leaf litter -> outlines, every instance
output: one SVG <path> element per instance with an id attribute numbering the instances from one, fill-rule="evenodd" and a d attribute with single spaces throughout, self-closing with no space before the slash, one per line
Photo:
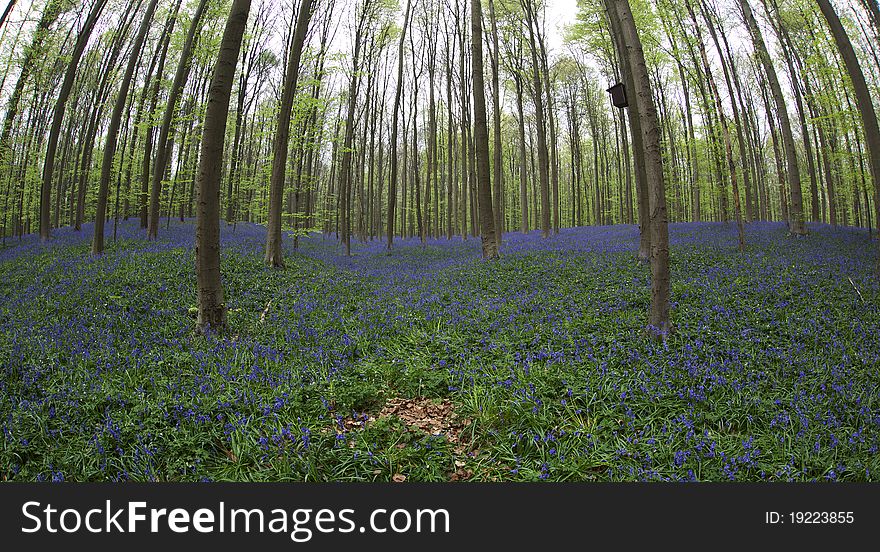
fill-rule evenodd
<path id="1" fill-rule="evenodd" d="M 455 471 L 448 474 L 450 481 L 460 481 L 469 479 L 474 475 L 473 471 L 465 468 L 466 458 L 476 456 L 479 451 L 469 451 L 469 446 L 462 434 L 464 429 L 471 424 L 471 420 L 456 415 L 452 401 L 448 399 L 437 400 L 426 397 L 408 398 L 394 397 L 387 400 L 379 412 L 375 414 L 363 413 L 340 419 L 336 425 L 337 433 L 363 429 L 370 423 L 386 418 L 395 417 L 402 421 L 409 429 L 433 436 L 442 436 L 452 445 L 453 451 Z M 407 478 L 401 474 L 394 474 L 392 478 L 393 482 L 403 482 Z"/>

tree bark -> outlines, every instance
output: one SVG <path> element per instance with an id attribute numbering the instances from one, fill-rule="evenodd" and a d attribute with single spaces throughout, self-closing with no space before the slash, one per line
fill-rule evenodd
<path id="1" fill-rule="evenodd" d="M 197 180 L 198 198 L 196 241 L 196 270 L 199 303 L 197 325 L 199 332 L 220 331 L 226 328 L 226 308 L 220 272 L 220 190 L 226 125 L 234 76 L 240 52 L 242 39 L 250 10 L 251 0 L 233 0 L 221 43 L 209 91 L 202 138 Z"/>
<path id="2" fill-rule="evenodd" d="M 734 199 L 735 215 L 738 233 L 739 251 L 744 251 L 745 246 L 743 225 L 738 184 L 737 169 L 733 154 L 729 127 L 718 87 L 711 70 L 697 19 L 689 0 L 686 6 L 693 22 L 699 48 L 711 94 L 715 99 L 725 150 L 725 154 L 730 174 L 731 185 Z M 705 7 L 703 7 L 702 12 L 714 43 L 720 57 L 722 53 L 717 35 Z M 725 65 L 722 66 L 729 94 L 733 98 L 734 91 Z M 738 113 L 735 101 L 732 101 L 735 116 L 738 124 Z M 726 197 L 726 193 L 722 185 L 722 190 Z"/>
<path id="3" fill-rule="evenodd" d="M 148 227 L 148 239 L 157 239 L 160 213 L 160 199 L 163 179 L 167 169 L 171 151 L 170 141 L 169 137 L 173 120 L 177 110 L 177 104 L 186 84 L 191 70 L 193 50 L 197 35 L 201 28 L 201 20 L 206 8 L 207 0 L 200 0 L 187 33 L 172 85 L 169 93 L 157 142 L 156 156 L 152 176 L 150 193 Z"/>
<path id="4" fill-rule="evenodd" d="M 150 181 L 151 168 L 153 159 L 153 147 L 154 127 L 153 120 L 157 105 L 161 86 L 164 76 L 164 68 L 170 43 L 170 37 L 176 23 L 182 0 L 178 0 L 173 10 L 169 13 L 160 38 L 158 47 L 160 51 L 156 73 L 150 94 L 150 102 L 147 114 L 147 120 L 141 165 L 141 189 L 139 198 L 140 216 L 140 225 L 144 230 L 148 228 Z"/>
<path id="5" fill-rule="evenodd" d="M 535 106 L 538 158 L 538 169 L 540 180 L 541 220 L 542 237 L 546 238 L 550 237 L 551 231 L 550 171 L 550 164 L 546 131 L 545 106 L 543 96 L 543 85 L 540 73 L 540 66 L 538 58 L 538 48 L 534 28 L 537 24 L 533 0 L 519 0 L 522 6 L 526 16 L 532 64 L 533 94 Z"/>
<path id="6" fill-rule="evenodd" d="M 634 106 L 641 123 L 648 189 L 651 235 L 651 303 L 649 317 L 649 328 L 657 337 L 664 338 L 674 330 L 670 320 L 670 288 L 668 232 L 660 131 L 644 54 L 628 0 L 605 0 L 608 11 L 614 11 L 621 35 L 621 44 L 630 67 L 634 86 L 633 95 Z"/>
<path id="7" fill-rule="evenodd" d="M 652 244 L 652 226 L 650 222 L 651 216 L 649 199 L 648 178 L 646 171 L 647 161 L 644 156 L 646 151 L 643 139 L 642 118 L 630 108 L 628 120 L 630 124 L 630 134 L 632 143 L 638 208 L 640 236 L 638 258 L 641 262 L 649 262 L 651 258 Z M 626 54 L 626 45 L 623 41 L 625 35 L 621 29 L 616 11 L 612 9 L 607 9 L 607 13 L 611 30 L 611 37 L 620 58 L 621 71 L 623 75 L 623 83 L 626 89 L 632 92 L 636 91 L 636 84 L 633 76 L 634 71 Z M 594 148 L 596 147 L 594 138 Z M 594 169 L 598 171 L 598 166 Z"/>
<path id="8" fill-rule="evenodd" d="M 498 249 L 500 250 L 503 238 L 502 216 L 503 172 L 502 140 L 501 121 L 502 116 L 500 104 L 499 65 L 500 58 L 499 39 L 494 4 L 493 0 L 489 0 L 488 4 L 492 33 L 492 42 L 491 67 L 492 71 L 493 131 L 493 197 L 494 201 L 493 210 L 495 221 L 495 229 Z"/>
<path id="9" fill-rule="evenodd" d="M 520 154 L 518 163 L 520 170 L 520 230 L 522 234 L 527 234 L 529 230 L 529 219 L 527 189 L 527 167 L 526 140 L 525 123 L 523 105 L 523 86 L 522 79 L 517 73 L 514 77 L 516 86 L 516 95 L 519 135 L 519 150 Z"/>
<path id="10" fill-rule="evenodd" d="M 50 236 L 51 187 L 53 176 L 55 158 L 67 101 L 71 92 L 79 63 L 88 41 L 107 0 L 100 0 L 93 5 L 79 34 L 67 68 L 60 92 L 55 104 L 44 164 L 40 200 L 40 235 L 41 241 L 47 241 Z"/>
<path id="11" fill-rule="evenodd" d="M 482 43 L 482 17 L 480 0 L 471 0 L 471 26 L 472 32 L 471 41 L 474 107 L 474 141 L 478 190 L 478 204 L 483 258 L 489 260 L 497 258 L 499 254 L 491 192 L 488 129 L 486 107 Z"/>

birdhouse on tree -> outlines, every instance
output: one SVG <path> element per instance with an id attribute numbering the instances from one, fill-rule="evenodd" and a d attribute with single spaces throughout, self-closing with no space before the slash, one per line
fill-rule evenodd
<path id="1" fill-rule="evenodd" d="M 605 90 L 611 94 L 612 103 L 615 107 L 622 108 L 628 107 L 628 102 L 625 87 L 623 83 L 618 83 Z"/>

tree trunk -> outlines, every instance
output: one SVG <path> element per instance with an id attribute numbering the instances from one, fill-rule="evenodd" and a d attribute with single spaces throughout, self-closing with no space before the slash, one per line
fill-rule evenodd
<path id="1" fill-rule="evenodd" d="M 132 48 L 131 53 L 111 117 L 104 148 L 93 240 L 92 247 L 92 255 L 99 255 L 103 253 L 104 245 L 104 230 L 109 186 L 117 144 L 118 133 L 122 115 L 128 97 L 128 93 L 149 27 L 157 4 L 157 0 L 152 0 L 148 6 Z"/>
<path id="2" fill-rule="evenodd" d="M 452 74 L 452 66 L 451 59 L 454 54 L 451 46 L 455 43 L 449 39 L 448 27 L 445 25 L 446 37 L 446 58 L 445 62 L 446 74 L 447 130 L 447 178 L 446 183 L 447 187 L 446 200 L 446 229 L 447 239 L 451 240 L 455 232 L 453 212 L 455 213 L 454 203 L 455 196 L 454 192 L 456 183 L 455 178 L 456 171 L 454 165 L 455 145 L 453 117 Z"/>
<path id="3" fill-rule="evenodd" d="M 220 272 L 220 192 L 226 125 L 234 76 L 252 0 L 233 0 L 221 43 L 210 86 L 204 123 L 197 179 L 198 199 L 196 239 L 196 268 L 198 292 L 198 312 L 197 327 L 200 332 L 221 331 L 226 327 L 226 308 Z"/>
<path id="4" fill-rule="evenodd" d="M 543 85 L 540 73 L 540 66 L 538 58 L 538 48 L 534 28 L 537 24 L 535 10 L 532 0 L 519 0 L 525 12 L 528 28 L 532 65 L 533 93 L 535 106 L 536 128 L 537 134 L 538 168 L 540 178 L 541 222 L 542 237 L 546 238 L 550 237 L 551 228 L 550 175 L 549 156 L 546 132 L 546 126 L 545 109 L 543 95 Z"/>
<path id="5" fill-rule="evenodd" d="M 752 42 L 768 80 L 776 108 L 786 162 L 786 171 L 791 202 L 789 213 L 789 229 L 792 235 L 798 236 L 807 235 L 807 230 L 804 223 L 804 216 L 800 174 L 795 144 L 786 104 L 776 72 L 757 23 L 747 0 L 739 0 L 743 15 L 751 36 Z"/>
<path id="6" fill-rule="evenodd" d="M 488 0 L 489 14 L 492 31 L 492 44 L 493 52 L 491 56 L 493 101 L 493 168 L 493 190 L 494 200 L 493 211 L 495 219 L 495 229 L 498 249 L 501 248 L 503 236 L 502 215 L 503 166 L 501 121 L 502 115 L 500 105 L 499 64 L 499 39 L 494 4 L 493 0 Z"/>
<path id="7" fill-rule="evenodd" d="M 79 34 L 67 68 L 60 92 L 55 104 L 44 164 L 41 190 L 40 207 L 40 233 L 41 241 L 49 240 L 50 234 L 51 186 L 53 177 L 55 157 L 67 102 L 75 79 L 77 67 L 94 28 L 107 0 L 99 0 L 93 6 Z"/>
<path id="8" fill-rule="evenodd" d="M 144 229 L 148 228 L 150 181 L 151 168 L 153 157 L 153 138 L 154 126 L 153 121 L 159 97 L 159 93 L 164 76 L 164 68 L 170 41 L 170 37 L 177 19 L 182 0 L 178 0 L 174 10 L 169 13 L 160 38 L 158 47 L 160 52 L 156 74 L 150 93 L 150 102 L 147 114 L 147 121 L 141 166 L 141 189 L 139 198 L 140 216 L 140 226 Z"/>
<path id="9" fill-rule="evenodd" d="M 152 180 L 150 192 L 148 227 L 148 239 L 157 239 L 160 213 L 160 199 L 163 179 L 165 175 L 170 157 L 171 149 L 169 142 L 169 137 L 173 120 L 176 113 L 178 101 L 188 79 L 192 63 L 193 47 L 196 40 L 197 33 L 202 28 L 201 19 L 205 11 L 207 0 L 200 0 L 187 34 L 166 104 L 157 144 L 155 163 L 152 174 Z"/>
<path id="10" fill-rule="evenodd" d="M 670 320 L 670 294 L 669 249 L 665 193 L 660 138 L 660 131 L 644 54 L 628 0 L 605 0 L 609 12 L 614 12 L 621 35 L 620 41 L 632 72 L 634 106 L 641 123 L 650 209 L 651 245 L 651 304 L 649 318 L 649 328 L 657 336 L 663 338 L 674 330 Z"/>
<path id="11" fill-rule="evenodd" d="M 516 86 L 516 95 L 519 135 L 519 150 L 520 154 L 519 158 L 520 178 L 520 212 L 521 210 L 520 230 L 522 234 L 527 234 L 529 230 L 529 221 L 527 189 L 527 167 L 526 140 L 525 123 L 523 105 L 523 86 L 522 79 L 517 73 L 514 77 Z"/>
<path id="12" fill-rule="evenodd" d="M 341 154 L 341 164 L 339 180 L 339 189 L 342 195 L 341 208 L 341 221 L 342 239 L 345 249 L 345 256 L 351 256 L 351 222 L 350 218 L 351 204 L 352 145 L 354 138 L 356 119 L 355 115 L 360 77 L 360 57 L 363 37 L 370 11 L 369 7 L 371 0 L 365 0 L 362 10 L 358 17 L 358 21 L 353 38 L 353 54 L 351 78 L 348 94 L 348 105 L 344 137 Z"/>
<path id="13" fill-rule="evenodd" d="M 311 18 L 312 0 L 301 0 L 295 28 L 290 48 L 275 138 L 274 140 L 272 170 L 270 181 L 270 194 L 266 252 L 264 262 L 270 267 L 283 267 L 281 206 L 284 187 L 289 144 L 291 113 L 296 90 L 302 51 Z"/>
<path id="14" fill-rule="evenodd" d="M 687 1 L 687 8 L 693 21 L 699 48 L 710 90 L 715 99 L 725 147 L 725 155 L 729 169 L 732 189 L 734 199 L 735 215 L 738 233 L 739 249 L 742 253 L 745 246 L 743 225 L 740 202 L 736 164 L 733 155 L 730 133 L 720 93 L 711 70 L 697 19 L 689 1 Z M 717 35 L 707 12 L 704 6 L 702 12 L 713 40 L 720 57 L 722 53 Z M 732 99 L 734 92 L 726 66 L 722 64 L 728 91 Z M 738 113 L 735 101 L 732 101 L 735 116 L 738 124 Z M 722 185 L 722 190 L 726 198 L 726 192 Z"/>
<path id="15" fill-rule="evenodd" d="M 638 255 L 638 259 L 643 262 L 648 262 L 651 258 L 652 227 L 650 223 L 651 214 L 649 206 L 649 194 L 646 170 L 645 147 L 643 139 L 642 119 L 630 109 L 628 120 L 630 124 L 630 134 L 632 143 L 636 185 L 636 193 L 638 206 L 640 237 Z M 619 29 L 620 25 L 614 10 L 607 10 L 612 36 L 620 61 L 623 80 L 626 90 L 635 91 L 636 87 L 630 62 L 625 52 L 624 33 Z"/>
<path id="16" fill-rule="evenodd" d="M 875 220 L 880 221 L 880 126 L 867 83 L 855 52 L 847 34 L 837 14 L 828 0 L 816 0 L 831 30 L 832 35 L 843 60 L 848 74 L 851 80 L 856 98 L 856 103 L 862 120 L 867 148 L 870 160 L 871 175 L 874 182 L 875 206 Z M 878 257 L 877 271 L 880 275 L 880 257 Z"/>
<path id="17" fill-rule="evenodd" d="M 482 17 L 480 0 L 471 0 L 471 27 L 472 31 L 471 42 L 474 109 L 474 141 L 478 190 L 478 202 L 483 259 L 489 260 L 497 258 L 499 253 L 493 210 L 491 190 L 488 130 L 486 109 L 482 41 Z"/>

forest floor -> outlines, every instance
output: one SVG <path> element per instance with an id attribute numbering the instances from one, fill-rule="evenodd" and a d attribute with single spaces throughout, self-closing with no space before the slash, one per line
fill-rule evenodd
<path id="1" fill-rule="evenodd" d="M 231 331 L 223 336 L 194 337 L 195 286 L 192 223 L 174 223 L 148 243 L 134 220 L 120 226 L 120 238 L 99 258 L 89 256 L 90 225 L 78 233 L 62 228 L 45 247 L 35 236 L 7 240 L 0 265 L 0 480 L 291 480 L 380 481 L 519 480 L 878 480 L 880 474 L 880 286 L 874 272 L 877 252 L 866 231 L 811 224 L 808 238 L 790 238 L 781 223 L 754 223 L 746 226 L 747 251 L 738 253 L 734 224 L 671 224 L 674 337 L 657 343 L 644 333 L 649 300 L 649 268 L 634 260 L 638 236 L 634 226 L 576 228 L 543 241 L 538 234 L 506 234 L 502 259 L 488 264 L 479 259 L 479 240 L 398 240 L 390 257 L 381 241 L 353 245 L 350 259 L 330 236 L 302 238 L 299 254 L 285 239 L 287 269 L 273 270 L 262 266 L 265 228 L 247 223 L 223 229 L 223 272 Z"/>

